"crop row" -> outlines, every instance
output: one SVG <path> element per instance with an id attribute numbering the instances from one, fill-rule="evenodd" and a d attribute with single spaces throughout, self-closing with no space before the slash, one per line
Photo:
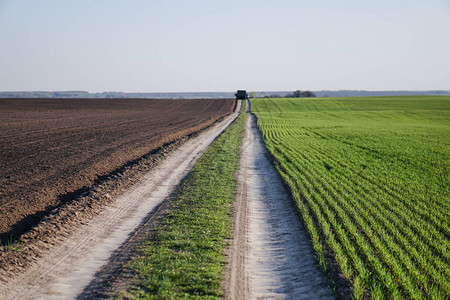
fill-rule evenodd
<path id="1" fill-rule="evenodd" d="M 450 294 L 449 187 L 449 142 L 446 138 L 449 132 L 450 97 L 442 98 L 394 98 L 388 99 L 327 99 L 303 100 L 285 99 L 259 99 L 252 101 L 252 107 L 258 118 L 258 124 L 267 147 L 277 162 L 277 167 L 298 206 L 312 241 L 320 265 L 327 273 L 331 267 L 327 258 L 328 251 L 339 266 L 339 272 L 349 280 L 356 298 L 370 295 L 374 298 L 447 298 Z M 433 109 L 424 109 L 424 101 Z"/>

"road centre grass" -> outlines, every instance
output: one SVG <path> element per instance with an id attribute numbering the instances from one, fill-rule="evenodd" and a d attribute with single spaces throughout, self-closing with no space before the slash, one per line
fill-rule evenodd
<path id="1" fill-rule="evenodd" d="M 224 249 L 227 245 L 227 240 L 231 238 L 232 221 L 231 216 L 231 204 L 235 199 L 237 188 L 237 179 L 235 175 L 239 165 L 239 149 L 241 144 L 246 116 L 243 104 L 240 116 L 211 146 L 197 163 L 177 193 L 168 210 L 157 229 L 154 239 L 147 241 L 143 247 L 142 256 L 132 262 L 131 266 L 139 275 L 141 281 L 139 286 L 133 288 L 129 290 L 136 299 L 178 299 L 182 298 L 197 299 L 212 299 L 222 297 L 221 282 L 225 265 L 225 258 Z"/>
<path id="2" fill-rule="evenodd" d="M 308 230 L 319 264 L 324 271 L 329 273 L 333 265 L 338 265 L 338 270 L 351 284 L 354 298 L 375 298 L 450 299 L 450 194 L 449 190 L 450 148 L 450 96 L 429 97 L 380 97 L 293 99 L 255 99 L 251 101 L 252 110 L 258 118 L 258 126 L 262 132 L 266 146 L 276 161 L 277 168 L 291 192 Z"/>

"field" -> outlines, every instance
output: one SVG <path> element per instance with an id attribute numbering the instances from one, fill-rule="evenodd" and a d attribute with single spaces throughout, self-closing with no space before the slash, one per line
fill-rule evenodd
<path id="1" fill-rule="evenodd" d="M 234 107 L 234 100 L 181 100 L 107 99 L 0 99 L 0 163 L 2 168 L 0 180 L 0 237 L 4 241 L 21 233 L 40 220 L 48 210 L 59 205 L 106 175 L 134 160 L 160 147 L 204 128 L 230 112 Z"/>
<path id="2" fill-rule="evenodd" d="M 284 181 L 288 187 L 308 230 L 320 267 L 335 282 L 338 292 L 349 285 L 355 298 L 370 296 L 378 299 L 403 297 L 416 299 L 425 298 L 448 298 L 450 294 L 450 195 L 449 191 L 450 147 L 450 96 L 404 97 L 291 99 L 255 99 L 251 101 L 252 110 L 258 118 L 258 124 L 266 144 Z"/>

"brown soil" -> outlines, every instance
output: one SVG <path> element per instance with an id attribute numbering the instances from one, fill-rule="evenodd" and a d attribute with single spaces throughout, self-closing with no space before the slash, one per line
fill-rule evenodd
<path id="1" fill-rule="evenodd" d="M 0 248 L 0 299 L 40 299 L 55 298 L 74 299 L 111 298 L 115 291 L 119 291 L 132 280 L 129 273 L 123 272 L 121 265 L 133 255 L 141 238 L 151 234 L 153 227 L 165 205 L 165 201 L 217 136 L 236 118 L 240 106 L 237 106 L 234 113 L 206 129 L 181 139 L 147 155 L 124 167 L 118 172 L 95 184 L 85 193 L 73 201 L 68 202 L 55 209 L 29 231 L 21 236 L 18 242 Z M 137 226 L 137 231 L 132 233 Z"/>
<path id="2" fill-rule="evenodd" d="M 204 128 L 231 112 L 235 105 L 233 100 L 163 100 L 138 99 L 0 99 L 0 164 L 2 168 L 0 175 L 0 238 L 3 243 L 11 237 L 17 237 L 29 229 L 55 208 L 81 195 L 97 182 L 101 181 L 129 163 L 163 146 Z"/>

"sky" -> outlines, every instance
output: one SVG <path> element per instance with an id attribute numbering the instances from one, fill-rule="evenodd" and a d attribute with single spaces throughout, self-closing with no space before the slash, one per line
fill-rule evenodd
<path id="1" fill-rule="evenodd" d="M 450 90 L 450 0 L 239 0 L 189 0 L 126 0 L 0 0 L 0 91 L 67 90 L 141 92 L 226 92 L 244 89 L 251 91 L 337 90 Z"/>

